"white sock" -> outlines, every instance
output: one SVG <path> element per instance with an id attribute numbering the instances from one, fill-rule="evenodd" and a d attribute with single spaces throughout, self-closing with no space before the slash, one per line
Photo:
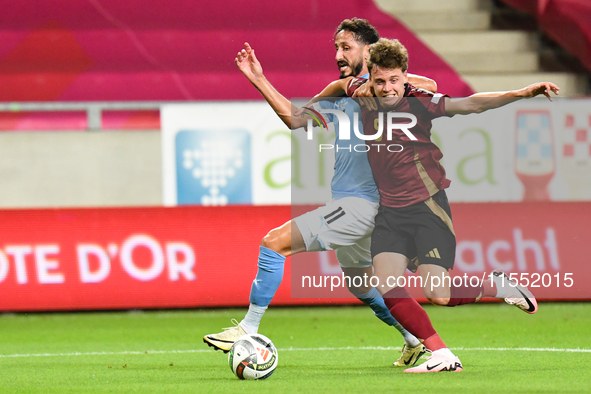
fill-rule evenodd
<path id="1" fill-rule="evenodd" d="M 449 348 L 441 348 L 443 349 L 439 349 L 433 352 L 433 354 L 437 353 L 437 354 L 450 358 L 455 358 L 456 356 L 451 352 Z"/>
<path id="2" fill-rule="evenodd" d="M 495 285 L 497 292 L 496 296 L 494 297 L 497 298 L 502 299 L 507 298 L 508 294 L 512 288 L 511 286 L 511 282 L 510 282 L 503 276 L 497 277 L 499 276 L 493 276 L 493 282 Z"/>
<path id="3" fill-rule="evenodd" d="M 265 312 L 268 306 L 261 307 L 251 303 L 248 311 L 244 319 L 240 322 L 240 326 L 249 334 L 254 334 L 258 332 L 258 328 Z"/>
<path id="4" fill-rule="evenodd" d="M 397 322 L 397 325 L 394 326 L 402 335 L 406 344 L 410 347 L 414 347 L 418 346 L 421 342 L 413 335 L 405 329 Z"/>

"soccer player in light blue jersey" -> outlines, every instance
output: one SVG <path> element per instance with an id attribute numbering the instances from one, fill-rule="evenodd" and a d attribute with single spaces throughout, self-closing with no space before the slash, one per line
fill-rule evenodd
<path id="1" fill-rule="evenodd" d="M 335 170 L 331 184 L 332 200 L 324 206 L 304 214 L 270 231 L 261 241 L 257 275 L 251 288 L 249 309 L 244 319 L 238 324 L 219 333 L 204 336 L 204 342 L 217 349 L 227 352 L 241 335 L 257 333 L 261 319 L 282 281 L 285 257 L 307 251 L 317 251 L 334 250 L 348 283 L 358 283 L 353 278 L 373 275 L 370 248 L 374 219 L 379 203 L 379 193 L 373 178 L 366 153 L 336 148 L 343 143 L 348 146 L 365 143 L 354 135 L 350 141 L 338 141 L 338 130 L 335 144 Z M 365 20 L 354 18 L 343 21 L 337 29 L 335 35 L 336 61 L 342 78 L 368 76 L 367 63 L 369 45 L 380 39 L 376 29 Z M 245 48 L 237 55 L 235 62 L 239 69 L 259 91 L 286 125 L 292 129 L 305 126 L 308 119 L 294 115 L 297 109 L 265 79 L 261 65 L 249 44 L 245 42 Z M 377 317 L 387 324 L 396 328 L 403 335 L 405 342 L 402 356 L 395 362 L 395 366 L 412 366 L 426 350 L 419 340 L 402 327 L 391 315 L 377 289 L 351 286 L 349 290 L 359 299 L 371 307 Z M 317 110 L 327 109 L 344 111 L 353 123 L 353 113 L 359 113 L 359 105 L 349 97 L 335 101 L 319 101 L 313 104 Z M 413 84 L 436 91 L 435 81 L 422 77 L 411 77 Z"/>

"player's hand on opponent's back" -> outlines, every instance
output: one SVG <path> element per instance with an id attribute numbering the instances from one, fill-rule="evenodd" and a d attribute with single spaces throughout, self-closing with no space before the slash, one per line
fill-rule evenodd
<path id="1" fill-rule="evenodd" d="M 262 67 L 260 63 L 256 57 L 255 52 L 249 44 L 250 43 L 244 42 L 244 48 L 237 55 L 235 59 L 235 63 L 243 74 L 252 82 L 255 80 L 263 77 L 263 71 Z"/>
<path id="2" fill-rule="evenodd" d="M 295 117 L 302 117 L 305 115 L 306 107 L 309 107 L 311 103 L 309 102 L 303 106 L 296 111 L 293 115 Z"/>
<path id="3" fill-rule="evenodd" d="M 353 98 L 358 98 L 358 102 L 362 105 L 366 106 L 370 110 L 377 110 L 377 105 L 376 101 L 374 97 L 375 95 L 371 86 L 369 83 L 365 83 L 358 88 L 353 94 Z"/>
<path id="4" fill-rule="evenodd" d="M 558 96 L 560 88 L 556 85 L 550 82 L 541 82 L 530 85 L 523 89 L 523 97 L 534 97 L 542 94 L 547 97 L 551 102 L 552 100 L 550 93 L 551 92 Z"/>

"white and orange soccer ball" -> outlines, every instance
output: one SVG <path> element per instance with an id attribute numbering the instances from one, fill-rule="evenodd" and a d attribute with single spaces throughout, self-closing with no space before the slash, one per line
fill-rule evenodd
<path id="1" fill-rule="evenodd" d="M 247 380 L 266 379 L 274 372 L 278 363 L 278 355 L 277 350 L 270 339 L 260 334 L 247 335 L 241 337 L 234 343 L 229 352 L 228 362 L 232 371 L 238 378 Z"/>

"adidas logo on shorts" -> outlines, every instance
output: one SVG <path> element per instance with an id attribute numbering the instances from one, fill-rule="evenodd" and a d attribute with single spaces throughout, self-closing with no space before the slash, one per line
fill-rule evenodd
<path id="1" fill-rule="evenodd" d="M 439 253 L 437 248 L 434 248 L 425 255 L 425 257 L 430 257 L 434 258 L 441 259 L 441 257 Z"/>

